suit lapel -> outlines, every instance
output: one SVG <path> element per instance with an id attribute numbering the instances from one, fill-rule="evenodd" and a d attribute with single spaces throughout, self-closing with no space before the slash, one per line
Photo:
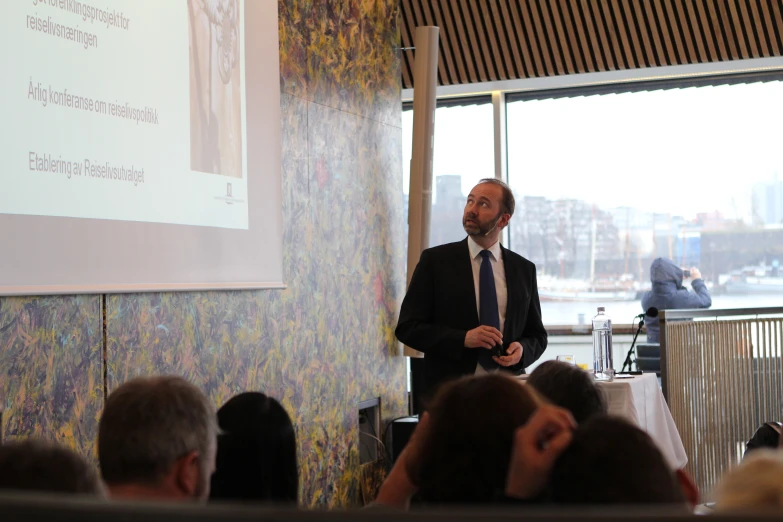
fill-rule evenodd
<path id="1" fill-rule="evenodd" d="M 467 317 L 474 325 L 479 325 L 479 318 L 476 303 L 477 297 L 475 291 L 472 262 L 466 236 L 464 240 L 458 243 L 458 262 L 455 264 L 457 271 L 454 281 L 458 281 L 460 285 L 464 285 L 459 294 L 460 295 L 468 295 L 472 297 L 471 303 L 465 303 L 465 309 L 470 311 Z"/>

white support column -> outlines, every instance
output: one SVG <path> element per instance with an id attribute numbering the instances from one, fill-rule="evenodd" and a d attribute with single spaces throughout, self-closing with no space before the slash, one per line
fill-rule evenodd
<path id="1" fill-rule="evenodd" d="M 492 95 L 494 138 L 494 164 L 495 178 L 507 182 L 507 155 L 506 150 L 507 146 L 506 135 L 506 116 L 505 93 L 500 91 L 493 91 Z"/>
<path id="2" fill-rule="evenodd" d="M 432 178 L 438 58 L 439 28 L 431 26 L 416 27 L 414 42 L 415 46 L 412 152 L 410 169 L 408 253 L 407 264 L 408 268 L 407 277 L 409 283 L 422 251 L 429 246 L 431 205 L 432 195 Z M 405 346 L 404 355 L 415 357 L 423 357 L 422 353 Z"/>
<path id="3" fill-rule="evenodd" d="M 501 91 L 492 91 L 493 118 L 494 142 L 494 168 L 495 178 L 508 183 L 507 160 L 506 107 L 505 93 Z M 502 232 L 501 241 L 505 246 L 510 248 L 509 237 L 509 227 L 507 226 Z"/>

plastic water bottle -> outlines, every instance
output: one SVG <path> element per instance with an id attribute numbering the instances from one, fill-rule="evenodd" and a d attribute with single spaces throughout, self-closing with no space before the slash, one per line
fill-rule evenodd
<path id="1" fill-rule="evenodd" d="M 611 319 L 605 313 L 605 307 L 597 307 L 597 315 L 592 319 L 593 339 L 594 369 L 595 379 L 602 381 L 612 381 L 614 378 L 613 353 L 612 346 L 612 332 Z"/>

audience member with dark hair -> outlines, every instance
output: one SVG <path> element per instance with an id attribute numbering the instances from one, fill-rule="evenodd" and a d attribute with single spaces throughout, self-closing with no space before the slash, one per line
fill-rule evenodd
<path id="1" fill-rule="evenodd" d="M 246 392 L 232 398 L 218 410 L 218 422 L 222 433 L 218 438 L 216 470 L 212 477 L 210 500 L 265 501 L 297 504 L 298 495 L 298 473 L 296 436 L 290 417 L 277 400 L 257 392 Z"/>
<path id="2" fill-rule="evenodd" d="M 577 423 L 581 424 L 593 416 L 607 413 L 607 403 L 603 392 L 596 383 L 592 375 L 576 366 L 559 361 L 546 361 L 540 365 L 532 372 L 527 380 L 527 384 L 532 386 L 544 397 L 554 404 L 570 411 Z"/>
<path id="3" fill-rule="evenodd" d="M 686 504 L 686 499 L 674 471 L 670 469 L 664 457 L 648 434 L 623 419 L 607 416 L 596 416 L 580 425 L 573 434 L 571 444 L 555 462 L 551 475 L 551 485 L 552 498 L 555 503 L 574 504 Z"/>
<path id="4" fill-rule="evenodd" d="M 101 472 L 111 497 L 124 498 L 183 500 L 194 499 L 205 500 L 209 493 L 210 480 L 215 464 L 217 421 L 213 407 L 205 395 L 196 387 L 180 377 L 163 376 L 147 378 L 138 378 L 124 383 L 108 397 L 99 423 L 98 450 Z"/>
<path id="5" fill-rule="evenodd" d="M 763 448 L 777 448 L 780 446 L 781 438 L 781 422 L 767 422 L 760 426 L 751 438 L 746 444 L 745 458 L 750 453 L 755 450 Z"/>
<path id="6" fill-rule="evenodd" d="M 514 379 L 501 374 L 494 374 L 486 376 L 469 376 L 446 384 L 435 397 L 430 412 L 429 436 L 424 440 L 416 481 L 419 487 L 419 496 L 424 502 L 439 503 L 477 503 L 494 501 L 504 490 L 515 430 L 526 423 L 540 403 L 534 392 Z"/>
<path id="7" fill-rule="evenodd" d="M 83 458 L 69 449 L 53 444 L 36 440 L 28 440 L 19 442 L 10 442 L 0 446 L 0 490 L 21 490 L 56 493 L 66 493 L 105 496 L 104 490 L 95 468 Z"/>
<path id="8" fill-rule="evenodd" d="M 440 389 L 427 413 L 423 415 L 414 435 L 379 492 L 377 504 L 405 508 L 416 491 L 420 500 L 427 504 L 465 503 L 490 503 L 510 496 L 530 498 L 536 496 L 547 480 L 547 469 L 551 464 L 541 466 L 541 455 L 552 460 L 569 441 L 573 420 L 567 411 L 549 405 L 543 406 L 532 388 L 500 373 L 466 377 L 447 383 Z M 521 439 L 538 447 L 542 441 L 553 441 L 541 451 L 524 446 L 523 451 L 516 447 Z M 528 465 L 516 466 L 511 474 L 512 446 L 515 460 L 523 459 Z"/>

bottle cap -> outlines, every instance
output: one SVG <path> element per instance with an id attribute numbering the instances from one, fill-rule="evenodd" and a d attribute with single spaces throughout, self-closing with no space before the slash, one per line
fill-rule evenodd
<path id="1" fill-rule="evenodd" d="M 605 311 L 605 307 L 597 307 L 597 311 L 599 312 L 603 312 Z"/>

